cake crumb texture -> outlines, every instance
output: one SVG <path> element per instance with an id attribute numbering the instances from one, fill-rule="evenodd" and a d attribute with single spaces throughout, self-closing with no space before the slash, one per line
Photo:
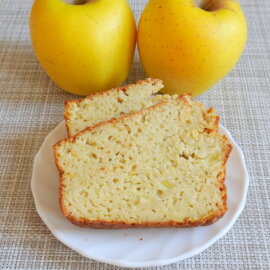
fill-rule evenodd
<path id="1" fill-rule="evenodd" d="M 217 133 L 218 119 L 213 109 L 205 110 L 202 104 L 191 100 L 188 95 L 179 97 L 173 97 L 140 111 L 89 127 L 74 136 L 58 142 L 54 147 L 55 160 L 60 174 L 60 203 L 63 213 L 74 223 L 85 227 L 100 228 L 152 227 L 186 227 L 210 224 L 223 216 L 226 211 L 225 165 L 232 147 L 226 137 Z"/>

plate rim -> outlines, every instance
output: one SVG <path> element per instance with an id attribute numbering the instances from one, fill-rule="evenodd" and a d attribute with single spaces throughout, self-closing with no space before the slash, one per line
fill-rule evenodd
<path id="1" fill-rule="evenodd" d="M 31 180 L 31 189 L 35 204 L 36 210 L 41 219 L 55 238 L 62 243 L 79 254 L 89 259 L 95 260 L 100 262 L 122 267 L 151 267 L 167 265 L 179 261 L 195 256 L 202 252 L 208 248 L 228 233 L 244 209 L 247 197 L 249 182 L 249 177 L 248 172 L 245 161 L 244 155 L 241 149 L 234 139 L 231 134 L 224 126 L 220 124 L 220 130 L 226 135 L 236 151 L 238 155 L 241 166 L 243 170 L 244 186 L 242 192 L 243 196 L 240 204 L 238 204 L 237 209 L 235 213 L 226 227 L 219 232 L 213 238 L 203 245 L 197 248 L 195 248 L 179 256 L 175 256 L 171 258 L 167 259 L 151 260 L 139 262 L 126 261 L 122 259 L 107 259 L 103 257 L 97 256 L 90 256 L 85 252 L 81 249 L 76 248 L 66 241 L 64 237 L 61 237 L 55 229 L 51 226 L 40 207 L 40 203 L 38 199 L 35 185 L 36 171 L 37 167 L 36 165 L 41 152 L 53 133 L 62 126 L 66 126 L 64 124 L 65 120 L 62 120 L 56 127 L 52 129 L 49 133 L 44 139 L 42 143 L 37 152 L 33 161 L 33 166 Z"/>

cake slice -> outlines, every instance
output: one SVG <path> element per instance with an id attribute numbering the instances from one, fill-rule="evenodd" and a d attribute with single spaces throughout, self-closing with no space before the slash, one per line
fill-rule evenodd
<path id="1" fill-rule="evenodd" d="M 72 222 L 83 227 L 102 228 L 154 227 L 188 227 L 211 224 L 223 216 L 226 211 L 225 165 L 231 149 L 231 145 L 225 136 L 221 135 L 216 131 L 206 129 L 199 109 L 194 109 L 196 103 L 192 103 L 188 96 L 175 97 L 135 113 L 95 125 L 80 132 L 76 136 L 64 139 L 54 145 L 54 154 L 56 163 L 60 176 L 60 204 L 62 212 Z"/>
<path id="2" fill-rule="evenodd" d="M 155 95 L 158 91 L 162 89 L 163 85 L 161 80 L 148 78 L 148 79 L 140 81 L 135 84 L 128 85 L 124 87 L 117 88 L 101 93 L 95 94 L 79 100 L 69 100 L 65 102 L 65 111 L 64 115 L 65 117 L 68 136 L 73 136 L 82 130 L 97 123 L 109 120 L 112 118 L 117 118 L 123 115 L 138 111 L 151 106 L 175 97 L 160 94 Z M 201 115 L 204 119 L 204 124 L 206 128 L 216 130 L 218 129 L 218 117 L 213 109 L 206 110 L 202 104 L 194 101 L 190 101 L 191 105 L 197 110 L 201 110 Z"/>

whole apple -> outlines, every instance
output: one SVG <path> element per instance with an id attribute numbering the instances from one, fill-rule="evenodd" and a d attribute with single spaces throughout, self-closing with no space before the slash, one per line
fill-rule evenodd
<path id="1" fill-rule="evenodd" d="M 102 91 L 119 85 L 127 78 L 133 59 L 136 40 L 136 26 L 133 14 L 127 0 L 39 0 L 35 0 L 31 10 L 30 19 L 30 32 L 34 51 L 39 61 L 51 79 L 59 86 L 68 92 L 80 95 L 88 95 L 92 93 Z"/>
<path id="2" fill-rule="evenodd" d="M 236 0 L 204 0 L 200 1 L 186 0 L 149 0 L 140 18 L 138 30 L 138 46 L 140 58 L 143 66 L 146 72 L 149 76 L 159 78 L 164 81 L 165 87 L 163 91 L 170 94 L 187 92 L 195 96 L 200 94 L 212 87 L 215 83 L 224 77 L 233 67 L 237 62 L 245 46 L 247 35 L 247 27 L 245 18 L 240 6 Z"/>

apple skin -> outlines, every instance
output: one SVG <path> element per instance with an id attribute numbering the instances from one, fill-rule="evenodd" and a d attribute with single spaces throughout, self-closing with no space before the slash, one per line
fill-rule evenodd
<path id="1" fill-rule="evenodd" d="M 247 35 L 247 27 L 245 18 L 240 6 L 236 0 L 215 0 L 208 3 L 214 3 L 213 11 L 207 11 L 200 8 L 191 0 L 149 0 L 140 18 L 138 29 L 138 48 L 141 61 L 145 71 L 149 76 L 158 78 L 163 80 L 165 87 L 162 91 L 171 94 L 190 93 L 194 96 L 197 96 L 210 88 L 221 79 L 234 67 L 241 55 L 246 43 Z"/>
<path id="2" fill-rule="evenodd" d="M 136 41 L 136 25 L 132 11 L 127 0 L 100 0 L 90 1 L 81 5 L 73 5 L 62 0 L 35 0 L 31 10 L 29 23 L 32 42 L 34 51 L 40 63 L 52 80 L 63 89 L 71 93 L 82 95 L 88 95 L 97 92 L 103 91 L 119 85 L 124 82 L 128 75 L 133 59 Z"/>

